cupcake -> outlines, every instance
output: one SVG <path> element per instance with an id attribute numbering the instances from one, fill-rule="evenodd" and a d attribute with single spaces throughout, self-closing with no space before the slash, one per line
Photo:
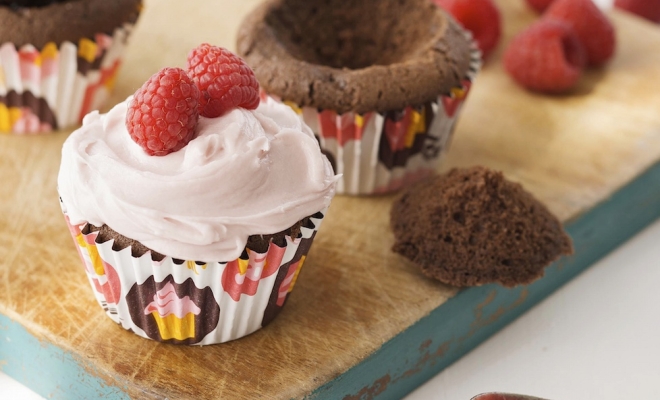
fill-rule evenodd
<path id="1" fill-rule="evenodd" d="M 454 20 L 428 0 L 405 0 L 394 2 L 371 0 L 348 3 L 340 0 L 316 1 L 288 0 L 267 0 L 243 21 L 238 36 L 238 52 L 253 69 L 264 91 L 292 107 L 312 129 L 337 173 L 343 175 L 336 188 L 340 194 L 369 194 L 391 192 L 432 173 L 449 145 L 458 113 L 480 66 L 480 54 L 469 33 L 461 28 Z"/>
<path id="2" fill-rule="evenodd" d="M 240 338 L 268 324 L 280 312 L 299 275 L 334 192 L 337 178 L 312 133 L 289 107 L 269 98 L 259 102 L 258 86 L 248 67 L 227 50 L 205 45 L 193 51 L 188 72 L 169 67 L 154 75 L 138 92 L 103 115 L 93 111 L 64 143 L 58 185 L 63 212 L 98 302 L 113 321 L 142 337 L 178 344 L 214 344 Z"/>
<path id="3" fill-rule="evenodd" d="M 0 0 L 0 133 L 32 134 L 66 128 L 78 124 L 87 113 L 100 107 L 109 95 L 121 62 L 121 57 L 129 35 L 142 7 L 142 0 Z"/>

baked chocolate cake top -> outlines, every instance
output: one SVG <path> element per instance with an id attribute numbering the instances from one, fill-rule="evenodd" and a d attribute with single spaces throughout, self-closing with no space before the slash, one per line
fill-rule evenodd
<path id="1" fill-rule="evenodd" d="M 112 248 L 117 251 L 130 247 L 132 256 L 135 257 L 140 257 L 151 251 L 151 258 L 156 261 L 160 261 L 166 257 L 163 254 L 153 251 L 140 242 L 122 235 L 118 233 L 105 224 L 99 227 L 91 224 L 86 224 L 82 230 L 83 234 L 88 234 L 92 232 L 99 232 L 96 241 L 99 243 L 104 243 L 110 240 L 114 240 Z M 297 222 L 291 227 L 279 232 L 272 234 L 254 235 L 248 236 L 246 247 L 259 253 L 266 253 L 271 242 L 281 247 L 286 247 L 286 236 L 295 238 L 300 236 L 302 227 L 313 229 L 315 228 L 314 222 L 309 218 L 322 218 L 322 214 L 318 213 Z M 232 261 L 230 260 L 214 260 L 217 261 Z"/>
<path id="2" fill-rule="evenodd" d="M 344 0 L 267 0 L 243 21 L 238 34 L 238 52 L 254 70 L 262 87 L 268 92 L 300 105 L 333 110 L 342 113 L 353 110 L 359 113 L 397 110 L 435 100 L 439 95 L 448 93 L 452 88 L 461 86 L 461 80 L 466 78 L 471 62 L 471 42 L 462 28 L 429 0 L 402 0 L 398 1 L 366 0 L 351 2 Z"/>
<path id="3" fill-rule="evenodd" d="M 418 264 L 425 275 L 454 286 L 472 286 L 496 282 L 508 287 L 529 283 L 543 275 L 543 269 L 563 254 L 572 254 L 572 243 L 555 216 L 519 184 L 507 181 L 502 174 L 483 167 L 474 167 L 467 169 L 455 169 L 444 175 L 433 177 L 414 186 L 405 192 L 394 202 L 391 212 L 391 224 L 395 237 L 394 251 L 403 255 Z"/>
<path id="4" fill-rule="evenodd" d="M 80 38 L 88 38 L 93 39 L 96 33 L 112 34 L 114 29 L 127 22 L 136 22 L 143 0 L 70 0 L 65 1 L 49 2 L 52 4 L 42 5 L 40 1 L 35 2 L 43 6 L 20 6 L 23 3 L 28 4 L 33 2 L 19 2 L 19 7 L 12 6 L 15 1 L 3 2 L 0 6 L 0 43 L 13 43 L 18 47 L 28 44 L 33 44 L 39 50 L 49 42 L 59 43 L 69 41 L 77 45 Z"/>

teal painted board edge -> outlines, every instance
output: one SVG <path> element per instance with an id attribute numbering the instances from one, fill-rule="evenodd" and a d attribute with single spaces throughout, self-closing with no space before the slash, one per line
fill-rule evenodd
<path id="1" fill-rule="evenodd" d="M 82 363 L 75 359 L 73 355 L 45 341 L 40 341 L 27 331 L 23 326 L 4 315 L 0 314 L 0 370 L 4 373 L 25 385 L 38 394 L 48 399 L 85 400 L 99 398 L 117 400 L 129 399 L 124 390 L 118 387 L 107 385 L 91 367 L 84 368 Z"/>
<path id="2" fill-rule="evenodd" d="M 526 287 L 508 289 L 493 285 L 464 290 L 412 326 L 389 341 L 373 354 L 340 376 L 316 390 L 308 397 L 316 399 L 396 399 L 402 397 L 468 352 L 637 232 L 660 216 L 660 164 L 657 164 L 590 211 L 567 224 L 567 229 L 574 241 L 576 254 L 548 268 L 544 278 Z M 35 338 L 23 326 L 0 313 L 0 370 L 44 397 L 55 399 L 127 399 L 126 388 L 108 385 L 100 376 L 109 376 L 108 371 L 96 371 L 86 362 L 45 341 Z"/>
<path id="3" fill-rule="evenodd" d="M 416 323 L 396 336 L 363 361 L 309 395 L 308 399 L 342 399 L 346 400 L 399 399 L 413 390 L 474 348 L 598 260 L 656 219 L 660 217 L 660 162 L 591 210 L 565 225 L 574 242 L 575 254 L 556 263 L 546 269 L 545 277 L 530 285 L 509 290 L 497 285 L 488 285 L 463 290 Z"/>

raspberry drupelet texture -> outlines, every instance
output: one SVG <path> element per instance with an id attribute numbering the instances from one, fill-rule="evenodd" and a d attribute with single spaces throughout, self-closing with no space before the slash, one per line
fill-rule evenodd
<path id="1" fill-rule="evenodd" d="M 576 34 L 569 24 L 556 20 L 547 20 L 541 19 L 513 38 L 504 54 L 504 65 L 506 70 L 518 83 L 531 90 L 548 93 L 559 93 L 567 91 L 577 83 L 581 75 L 586 62 L 585 52 Z"/>
<path id="2" fill-rule="evenodd" d="M 188 57 L 188 73 L 199 89 L 200 93 L 199 111 L 202 116 L 210 118 L 218 117 L 235 108 L 256 109 L 260 102 L 259 93 L 259 84 L 251 68 L 239 57 L 226 49 L 206 44 L 202 44 L 191 51 Z"/>
<path id="3" fill-rule="evenodd" d="M 164 68 L 149 79 L 136 92 L 128 107 L 126 118 L 126 127 L 133 140 L 141 146 L 148 155 L 163 156 L 181 149 L 193 138 L 198 118 L 198 111 L 200 94 L 199 90 L 184 70 L 180 68 Z"/>
<path id="4" fill-rule="evenodd" d="M 614 4 L 617 8 L 625 10 L 653 22 L 660 23 L 660 0 L 615 0 Z"/>
<path id="5" fill-rule="evenodd" d="M 546 11 L 543 15 L 543 19 L 557 19 L 565 22 L 571 25 L 585 49 L 587 57 L 587 65 L 593 67 L 601 66 L 611 59 L 615 51 L 616 44 L 615 31 L 612 24 L 604 13 L 594 4 L 592 0 L 555 0 Z"/>

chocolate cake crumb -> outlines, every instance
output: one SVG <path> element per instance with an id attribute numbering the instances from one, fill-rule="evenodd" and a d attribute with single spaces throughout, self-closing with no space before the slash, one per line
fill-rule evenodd
<path id="1" fill-rule="evenodd" d="M 430 178 L 408 189 L 394 203 L 391 210 L 391 224 L 395 237 L 394 250 L 418 264 L 425 275 L 454 286 L 473 286 L 496 282 L 508 287 L 529 283 L 543 276 L 543 269 L 562 255 L 573 254 L 572 243 L 558 219 L 541 203 L 518 184 L 506 180 L 501 172 L 493 171 L 483 167 L 474 167 L 466 169 L 453 169 L 447 174 Z"/>

